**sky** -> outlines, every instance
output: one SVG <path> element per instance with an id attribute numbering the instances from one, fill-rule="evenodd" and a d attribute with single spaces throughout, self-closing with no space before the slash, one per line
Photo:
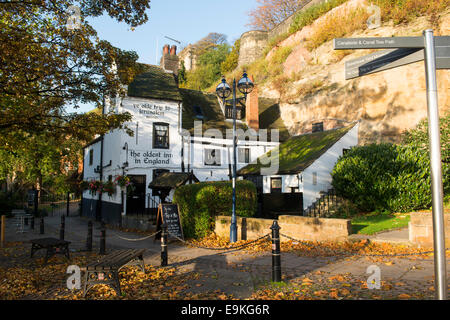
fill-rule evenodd
<path id="1" fill-rule="evenodd" d="M 150 7 L 147 11 L 149 18 L 146 23 L 131 31 L 129 26 L 124 23 L 120 23 L 106 16 L 95 18 L 88 18 L 89 23 L 96 29 L 100 38 L 109 41 L 112 45 L 124 50 L 134 50 L 139 56 L 138 62 L 158 65 L 164 44 L 175 45 L 179 48 L 196 42 L 211 32 L 221 33 L 227 35 L 228 44 L 233 44 L 242 34 L 250 29 L 247 25 L 249 21 L 248 12 L 258 6 L 256 0 L 229 0 L 225 1 L 213 0 L 151 0 Z M 93 108 L 85 104 L 76 112 L 85 112 Z M 179 41 L 181 45 L 164 37 L 166 36 Z"/>

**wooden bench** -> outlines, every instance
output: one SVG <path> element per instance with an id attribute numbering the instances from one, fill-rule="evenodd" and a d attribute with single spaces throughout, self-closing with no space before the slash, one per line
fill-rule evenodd
<path id="1" fill-rule="evenodd" d="M 88 291 L 96 284 L 107 284 L 113 288 L 120 297 L 121 294 L 120 283 L 118 275 L 119 271 L 125 266 L 134 265 L 140 266 L 143 272 L 145 273 L 145 269 L 143 255 L 146 249 L 127 249 L 123 250 L 117 250 L 102 258 L 96 262 L 92 263 L 81 269 L 81 270 L 85 272 L 84 280 L 83 295 L 85 297 Z"/>
<path id="2" fill-rule="evenodd" d="M 42 238 L 38 239 L 34 239 L 30 240 L 32 245 L 31 250 L 31 259 L 35 252 L 42 249 L 46 249 L 46 253 L 45 257 L 44 264 L 46 264 L 49 258 L 56 254 L 61 254 L 65 255 L 68 260 L 70 260 L 69 245 L 71 242 L 54 238 Z"/>

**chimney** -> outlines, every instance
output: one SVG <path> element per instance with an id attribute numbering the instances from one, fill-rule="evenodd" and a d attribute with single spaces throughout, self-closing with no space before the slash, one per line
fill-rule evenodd
<path id="1" fill-rule="evenodd" d="M 176 54 L 176 50 L 177 50 L 176 46 L 168 47 L 170 46 L 166 44 L 163 48 L 163 53 L 160 64 L 162 68 L 166 71 L 168 71 L 173 72 L 176 76 L 178 75 L 179 61 L 178 57 Z"/>
<path id="2" fill-rule="evenodd" d="M 176 57 L 177 46 L 173 45 L 170 49 L 170 55 L 174 56 L 175 55 Z"/>
<path id="3" fill-rule="evenodd" d="M 249 94 L 247 95 L 246 106 L 246 122 L 249 128 L 251 128 L 257 131 L 259 130 L 259 114 L 258 93 L 258 89 L 256 85 L 255 84 L 253 91 Z M 253 77 L 249 75 L 250 80 L 254 83 Z"/>

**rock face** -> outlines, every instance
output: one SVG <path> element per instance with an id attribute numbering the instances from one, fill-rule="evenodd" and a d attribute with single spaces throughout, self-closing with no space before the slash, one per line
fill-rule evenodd
<path id="1" fill-rule="evenodd" d="M 290 46 L 294 49 L 284 64 L 284 74 L 287 78 L 297 74 L 296 81 L 290 84 L 287 92 L 282 96 L 268 84 L 259 90 L 263 96 L 280 98 L 281 115 L 291 134 L 300 134 L 312 131 L 312 123 L 323 122 L 325 131 L 352 121 L 360 121 L 360 144 L 375 142 L 398 142 L 401 133 L 416 126 L 420 120 L 427 117 L 427 106 L 424 61 L 351 80 L 344 80 L 344 66 L 346 61 L 365 55 L 374 50 L 354 50 L 342 53 L 334 51 L 330 40 L 311 52 L 306 48 L 304 40 L 312 33 L 316 25 L 323 16 L 310 26 L 306 27 L 280 43 L 278 47 Z M 422 35 L 422 31 L 433 27 L 426 17 L 422 17 L 407 25 L 394 26 L 388 23 L 376 29 L 361 30 L 345 37 L 369 37 L 414 36 Z M 440 115 L 450 111 L 450 70 L 438 70 L 437 74 Z M 441 14 L 439 29 L 435 31 L 435 35 L 450 35 L 450 10 Z M 357 0 L 350 0 L 345 6 L 363 5 L 365 1 Z M 339 14 L 339 7 L 332 10 L 327 14 Z M 270 52 L 267 59 L 274 53 Z"/>
<path id="2" fill-rule="evenodd" d="M 241 36 L 240 43 L 240 52 L 238 62 L 238 66 L 248 65 L 253 62 L 260 57 L 263 51 L 267 45 L 268 39 L 268 33 L 265 31 L 248 31 Z"/>

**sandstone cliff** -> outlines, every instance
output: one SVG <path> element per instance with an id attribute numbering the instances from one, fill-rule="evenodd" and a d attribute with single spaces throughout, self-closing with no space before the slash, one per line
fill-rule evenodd
<path id="1" fill-rule="evenodd" d="M 351 7 L 364 8 L 367 3 L 363 0 L 352 0 L 334 9 L 280 43 L 266 55 L 266 61 L 270 60 L 277 50 L 288 47 L 293 48 L 283 64 L 283 74 L 287 80 L 282 93 L 271 80 L 261 85 L 260 92 L 263 96 L 280 99 L 281 116 L 291 134 L 299 134 L 311 131 L 312 123 L 323 121 L 325 130 L 354 121 L 360 120 L 360 144 L 384 141 L 398 142 L 400 134 L 405 130 L 412 128 L 427 115 L 426 89 L 424 63 L 420 62 L 351 80 L 344 80 L 344 65 L 346 61 L 370 53 L 370 50 L 357 50 L 341 52 L 333 50 L 332 41 L 328 41 L 314 49 L 308 50 L 307 38 L 320 28 L 323 21 L 331 16 L 343 18 Z M 394 26 L 393 22 L 388 22 L 375 29 L 360 29 L 344 37 L 370 37 L 415 36 L 422 35 L 423 30 L 431 28 L 435 30 L 435 35 L 450 35 L 450 8 L 439 15 L 438 20 L 427 17 L 420 17 L 407 24 Z M 450 70 L 438 70 L 439 99 L 440 115 L 450 111 Z"/>

